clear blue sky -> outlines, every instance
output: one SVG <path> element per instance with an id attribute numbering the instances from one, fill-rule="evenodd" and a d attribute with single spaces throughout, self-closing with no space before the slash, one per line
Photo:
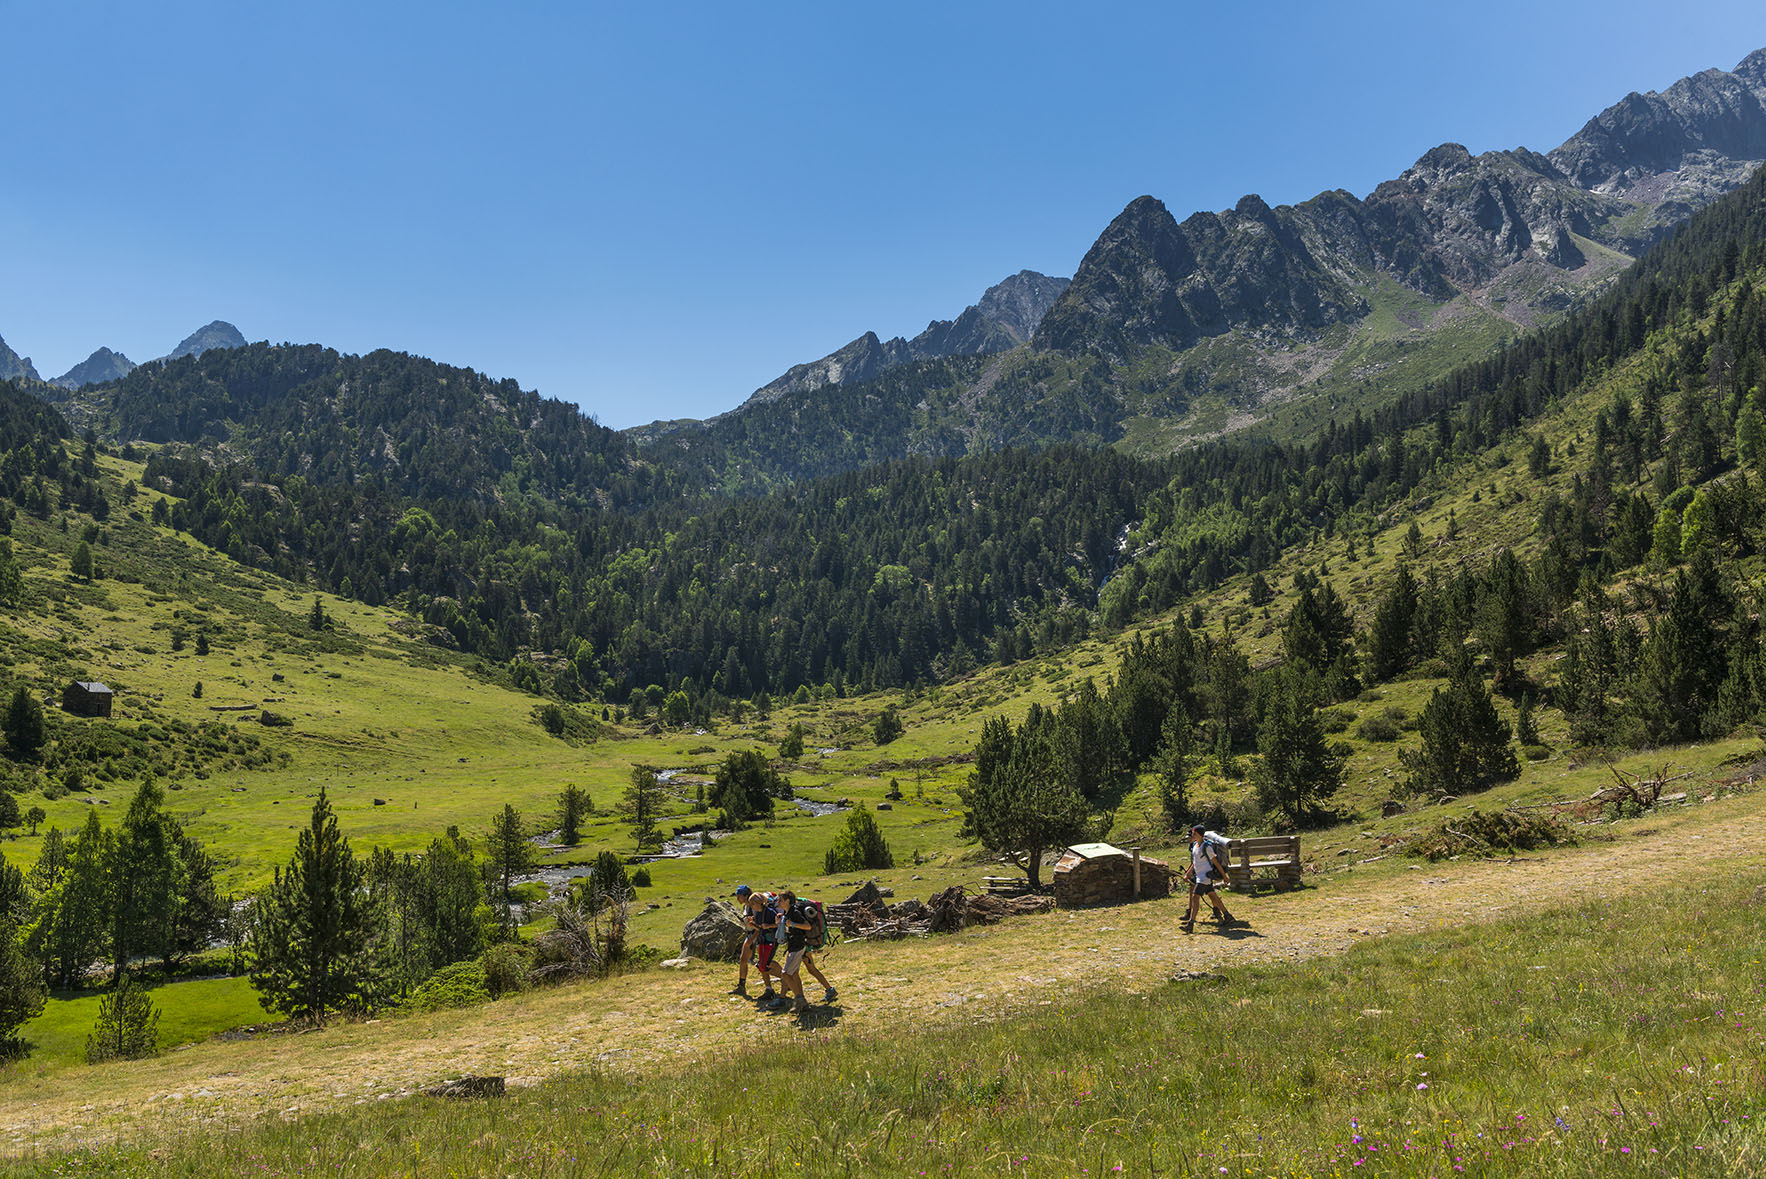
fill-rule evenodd
<path id="1" fill-rule="evenodd" d="M 1276 204 L 1340 186 L 1361 195 L 1440 141 L 1550 149 L 1627 91 L 1654 89 L 1766 45 L 1766 7 L 1757 3 L 1212 4 L 1160 3 L 626 4 L 0 3 L 6 179 L 0 185 L 0 336 L 53 377 L 102 344 L 148 360 L 214 317 L 234 321 L 249 338 L 403 349 L 515 379 L 616 425 L 723 411 L 791 364 L 819 356 L 864 331 L 911 335 L 1021 267 L 1065 276 L 1124 203 L 1151 192 L 1182 216 L 1257 192 Z"/>

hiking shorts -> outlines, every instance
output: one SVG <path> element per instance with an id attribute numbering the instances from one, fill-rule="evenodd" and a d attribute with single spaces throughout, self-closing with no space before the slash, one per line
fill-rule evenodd
<path id="1" fill-rule="evenodd" d="M 757 947 L 759 969 L 764 975 L 770 968 L 776 944 L 762 941 Z"/>
<path id="2" fill-rule="evenodd" d="M 782 972 L 785 976 L 793 975 L 797 973 L 806 953 L 806 949 L 790 950 L 784 960 Z"/>
<path id="3" fill-rule="evenodd" d="M 1204 896 L 1216 891 L 1219 886 L 1218 882 L 1210 880 L 1198 880 L 1192 883 L 1191 892 L 1193 896 Z"/>

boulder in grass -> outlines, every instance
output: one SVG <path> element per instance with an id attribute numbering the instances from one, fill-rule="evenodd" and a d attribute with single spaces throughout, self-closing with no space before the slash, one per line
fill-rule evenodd
<path id="1" fill-rule="evenodd" d="M 687 923 L 683 930 L 680 956 L 713 961 L 734 961 L 747 934 L 739 911 L 731 902 L 707 897 L 704 909 Z"/>
<path id="2" fill-rule="evenodd" d="M 502 1076 L 478 1076 L 469 1075 L 426 1089 L 425 1093 L 430 1096 L 452 1099 L 488 1098 L 505 1096 L 505 1082 Z"/>
<path id="3" fill-rule="evenodd" d="M 874 880 L 869 880 L 842 903 L 846 905 L 858 905 L 869 906 L 881 904 L 886 894 L 878 886 Z"/>

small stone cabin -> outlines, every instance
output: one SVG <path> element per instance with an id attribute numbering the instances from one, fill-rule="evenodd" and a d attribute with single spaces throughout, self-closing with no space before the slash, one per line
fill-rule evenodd
<path id="1" fill-rule="evenodd" d="M 1058 859 L 1053 870 L 1052 886 L 1058 907 L 1063 909 L 1126 903 L 1136 899 L 1134 875 L 1134 853 L 1103 843 L 1090 843 L 1068 847 Z M 1140 860 L 1140 897 L 1164 897 L 1171 893 L 1176 875 L 1166 863 L 1143 856 Z"/>
<path id="2" fill-rule="evenodd" d="M 101 682 L 76 682 L 67 685 L 62 694 L 61 705 L 63 712 L 78 716 L 107 718 L 111 716 L 114 694 L 113 690 Z"/>

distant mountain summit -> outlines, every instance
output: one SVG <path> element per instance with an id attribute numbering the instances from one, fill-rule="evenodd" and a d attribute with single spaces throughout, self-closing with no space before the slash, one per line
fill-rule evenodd
<path id="1" fill-rule="evenodd" d="M 0 380 L 26 380 L 34 382 L 41 380 L 28 357 L 21 357 L 6 344 L 3 338 L 0 338 Z"/>
<path id="2" fill-rule="evenodd" d="M 1466 295 L 1480 309 L 1522 328 L 1563 309 L 1694 211 L 1739 186 L 1766 160 L 1766 49 L 1750 54 L 1731 72 L 1708 70 L 1675 83 L 1663 93 L 1629 94 L 1548 155 L 1521 148 L 1474 155 L 1460 144 L 1444 143 L 1361 200 L 1340 190 L 1276 209 L 1252 195 L 1227 213 L 1196 213 L 1180 224 L 1150 195 L 1137 198 L 1106 228 L 1035 332 L 1036 346 L 1127 364 L 1152 347 L 1179 352 L 1232 332 L 1263 351 L 1308 343 L 1333 324 L 1365 321 L 1372 292 L 1388 279 L 1438 304 Z"/>
<path id="3" fill-rule="evenodd" d="M 199 355 L 212 349 L 221 348 L 236 348 L 245 346 L 247 342 L 238 329 L 229 323 L 217 319 L 188 336 L 170 353 L 160 359 L 169 361 L 187 356 Z"/>
<path id="4" fill-rule="evenodd" d="M 1024 270 L 989 288 L 978 301 L 953 320 L 936 320 L 910 341 L 897 336 L 885 342 L 871 331 L 818 360 L 798 365 L 754 392 L 745 404 L 766 403 L 787 394 L 817 389 L 826 386 L 873 379 L 886 369 L 923 360 L 953 356 L 982 355 L 1006 351 L 1028 341 L 1047 310 L 1066 288 L 1069 280 Z"/>
<path id="5" fill-rule="evenodd" d="M 137 366 L 125 356 L 106 347 L 100 347 L 85 360 L 49 383 L 68 389 L 76 389 L 89 384 L 105 384 L 120 380 Z"/>

